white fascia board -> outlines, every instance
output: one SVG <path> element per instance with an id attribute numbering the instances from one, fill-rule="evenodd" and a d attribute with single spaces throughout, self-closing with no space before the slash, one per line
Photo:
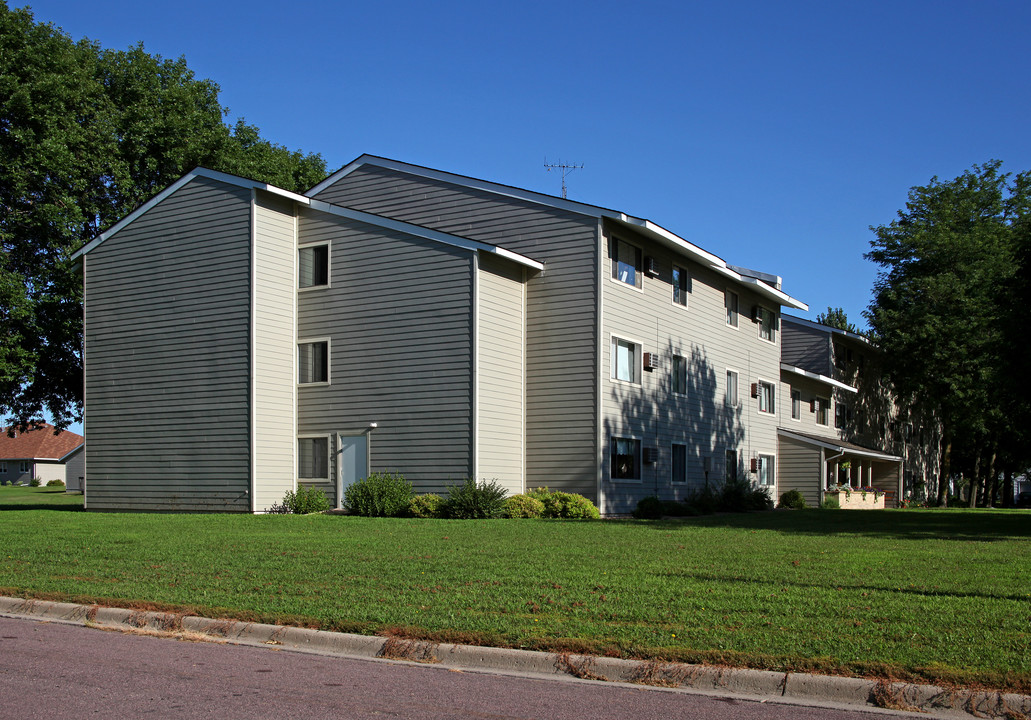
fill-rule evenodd
<path id="1" fill-rule="evenodd" d="M 802 442 L 827 449 L 833 450 L 839 453 L 843 453 L 891 461 L 902 461 L 901 457 L 888 454 L 872 450 L 860 449 L 843 445 L 839 443 L 835 443 L 833 439 L 820 440 L 793 432 L 784 428 L 777 428 L 778 435 L 783 435 Z"/>
<path id="2" fill-rule="evenodd" d="M 309 199 L 311 209 L 423 238 L 472 251 L 480 251 L 492 253 L 538 271 L 543 270 L 544 264 L 524 256 L 499 247 L 471 240 L 428 228 L 389 218 L 328 203 L 314 199 Z"/>
<path id="3" fill-rule="evenodd" d="M 782 370 L 814 380 L 818 381 L 839 389 L 854 393 L 858 393 L 857 388 L 823 375 L 816 373 L 794 366 L 782 362 L 780 366 Z"/>
<path id="4" fill-rule="evenodd" d="M 97 246 L 117 233 L 196 177 L 204 177 L 248 189 L 254 188 L 266 191 L 305 205 L 310 202 L 307 197 L 277 187 L 272 185 L 201 167 L 199 167 L 187 173 L 97 237 L 85 245 L 73 254 L 70 259 L 75 260 L 91 251 Z"/>
<path id="5" fill-rule="evenodd" d="M 876 347 L 870 339 L 860 334 L 821 324 L 810 320 L 789 315 L 785 315 L 781 317 L 785 321 L 814 329 L 830 334 L 841 335 L 864 343 L 872 347 Z"/>
<path id="6" fill-rule="evenodd" d="M 371 165 L 449 183 L 481 190 L 491 193 L 566 210 L 575 213 L 595 217 L 612 211 L 595 206 L 501 184 L 446 172 L 371 155 L 365 154 L 345 166 L 305 193 L 309 197 L 313 197 L 342 178 L 364 165 Z"/>

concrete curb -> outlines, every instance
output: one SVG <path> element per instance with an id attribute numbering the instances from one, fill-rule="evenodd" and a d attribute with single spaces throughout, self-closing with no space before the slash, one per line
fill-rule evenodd
<path id="1" fill-rule="evenodd" d="M 0 596 L 0 616 L 69 623 L 128 632 L 146 632 L 209 641 L 250 645 L 358 659 L 372 659 L 414 663 L 427 663 L 454 669 L 514 675 L 627 683 L 770 702 L 871 710 L 912 712 L 951 718 L 1009 718 L 1031 715 L 1031 696 L 840 677 L 646 661 L 449 644 L 350 634 L 200 617 Z"/>

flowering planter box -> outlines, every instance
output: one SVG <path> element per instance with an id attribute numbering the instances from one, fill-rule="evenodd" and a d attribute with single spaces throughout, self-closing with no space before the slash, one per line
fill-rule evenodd
<path id="1" fill-rule="evenodd" d="M 836 499 L 841 509 L 883 509 L 885 506 L 885 497 L 884 493 L 875 493 L 871 491 L 864 492 L 859 490 L 854 490 L 849 493 L 842 491 L 827 491 L 824 498 L 831 499 Z"/>

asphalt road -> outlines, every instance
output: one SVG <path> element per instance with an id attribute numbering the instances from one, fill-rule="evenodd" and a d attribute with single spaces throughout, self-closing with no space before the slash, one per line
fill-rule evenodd
<path id="1" fill-rule="evenodd" d="M 874 713 L 820 709 L 712 697 L 673 691 L 570 680 L 552 680 L 455 671 L 437 667 L 345 659 L 253 647 L 185 641 L 96 630 L 79 626 L 0 617 L 0 719 L 67 718 L 298 718 L 508 718 L 554 720 L 622 718 L 645 720 L 652 718 L 810 720 L 870 720 Z"/>

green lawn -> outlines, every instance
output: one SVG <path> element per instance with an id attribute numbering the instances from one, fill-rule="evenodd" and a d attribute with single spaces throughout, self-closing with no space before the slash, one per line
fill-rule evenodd
<path id="1" fill-rule="evenodd" d="M 293 623 L 367 633 L 402 632 L 413 637 L 542 649 L 573 649 L 616 655 L 925 679 L 1031 691 L 1031 513 L 1024 511 L 787 511 L 664 522 L 478 521 L 390 520 L 327 516 L 149 515 L 69 512 L 75 505 L 39 509 L 60 494 L 2 486 L 0 498 L 0 594 L 186 610 L 212 616 Z"/>

